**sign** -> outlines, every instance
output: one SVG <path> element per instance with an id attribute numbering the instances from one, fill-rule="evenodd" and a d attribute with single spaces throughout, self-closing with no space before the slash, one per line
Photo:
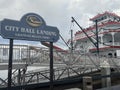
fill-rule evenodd
<path id="1" fill-rule="evenodd" d="M 21 18 L 21 20 L 19 21 L 7 19 L 3 19 L 5 20 L 1 21 L 1 35 L 3 38 L 12 39 L 23 40 L 36 41 L 40 41 L 55 42 L 59 39 L 59 29 L 58 31 L 57 27 L 49 26 L 48 27 L 42 17 L 34 13 L 29 13 L 25 15 Z"/>

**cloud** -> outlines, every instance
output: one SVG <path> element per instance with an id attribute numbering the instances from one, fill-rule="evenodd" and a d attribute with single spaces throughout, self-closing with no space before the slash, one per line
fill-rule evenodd
<path id="1" fill-rule="evenodd" d="M 54 26 L 59 27 L 57 28 L 61 31 L 60 32 L 64 38 L 66 40 L 70 38 L 70 36 L 69 32 L 71 28 L 70 29 L 71 21 L 71 16 L 73 16 L 83 28 L 88 26 L 91 22 L 88 20 L 97 14 L 99 13 L 103 13 L 104 11 L 117 12 L 118 14 L 120 13 L 120 9 L 119 8 L 120 4 L 119 0 L 84 0 L 0 0 L 0 20 L 4 20 L 2 19 L 7 18 L 18 20 L 25 14 L 31 12 L 32 12 L 36 13 L 43 17 L 46 22 L 47 25 Z M 75 26 L 71 27 L 75 29 L 74 32 L 78 30 L 79 30 L 78 26 L 74 25 Z"/>

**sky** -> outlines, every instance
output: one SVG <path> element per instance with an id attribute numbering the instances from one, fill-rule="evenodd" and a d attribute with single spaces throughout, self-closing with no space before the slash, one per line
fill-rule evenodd
<path id="1" fill-rule="evenodd" d="M 106 11 L 112 12 L 117 14 L 120 15 L 120 1 L 118 0 L 0 0 L 0 20 L 7 18 L 7 19 L 20 20 L 22 16 L 28 13 L 35 13 L 41 16 L 45 20 L 46 24 L 50 26 L 54 26 L 58 28 L 60 32 L 60 33 L 65 40 L 66 42 L 70 37 L 70 30 L 73 29 L 74 33 L 79 30 L 80 30 L 77 25 L 74 24 L 76 23 L 71 23 L 71 17 L 74 17 L 79 24 L 84 28 L 85 28 L 91 24 L 92 23 L 88 20 L 93 17 L 99 13 L 102 13 Z M 40 45 L 40 42 L 27 41 L 15 40 L 14 43 L 23 44 L 27 44 Z M 63 48 L 66 47 L 62 40 L 59 40 L 56 44 Z M 8 39 L 3 39 L 1 36 L 0 38 L 0 44 L 6 43 L 10 43 Z"/>

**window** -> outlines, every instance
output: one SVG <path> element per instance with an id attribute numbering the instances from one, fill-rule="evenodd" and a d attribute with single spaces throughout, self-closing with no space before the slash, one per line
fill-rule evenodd
<path id="1" fill-rule="evenodd" d="M 8 48 L 3 48 L 3 56 L 8 56 Z"/>

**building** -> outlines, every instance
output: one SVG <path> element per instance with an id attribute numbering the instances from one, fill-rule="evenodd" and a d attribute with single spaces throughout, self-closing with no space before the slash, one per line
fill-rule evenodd
<path id="1" fill-rule="evenodd" d="M 15 63 L 20 62 L 25 62 L 31 64 L 29 63 L 38 62 L 40 63 L 43 59 L 43 61 L 47 61 L 45 59 L 49 57 L 48 48 L 43 47 L 39 47 L 30 45 L 24 45 L 26 44 L 22 45 L 14 44 L 13 47 L 13 55 L 12 59 L 14 63 L 17 62 Z M 0 44 L 0 63 L 7 63 L 9 60 L 9 44 Z"/>
<path id="2" fill-rule="evenodd" d="M 120 16 L 116 15 L 115 13 L 111 13 L 106 11 L 107 12 L 105 12 L 101 14 L 99 14 L 90 19 L 93 23 L 92 25 L 87 28 L 84 29 L 84 30 L 91 39 L 96 43 L 97 43 L 96 37 L 97 39 L 97 33 L 98 33 L 98 41 L 99 51 L 99 55 L 107 57 L 120 57 Z M 95 46 L 89 39 L 82 31 L 77 31 L 75 34 L 75 35 L 74 39 L 76 43 L 75 46 L 76 50 L 80 50 L 83 54 L 85 52 L 88 53 L 92 53 L 96 54 L 97 50 L 97 48 Z M 98 28 L 97 30 L 98 32 L 96 33 L 96 27 Z"/>
<path id="3" fill-rule="evenodd" d="M 28 45 L 14 45 L 13 48 L 13 59 L 14 63 L 16 60 L 17 62 L 22 60 L 23 59 L 28 57 Z M 0 62 L 8 62 L 9 58 L 9 44 L 0 44 Z"/>

